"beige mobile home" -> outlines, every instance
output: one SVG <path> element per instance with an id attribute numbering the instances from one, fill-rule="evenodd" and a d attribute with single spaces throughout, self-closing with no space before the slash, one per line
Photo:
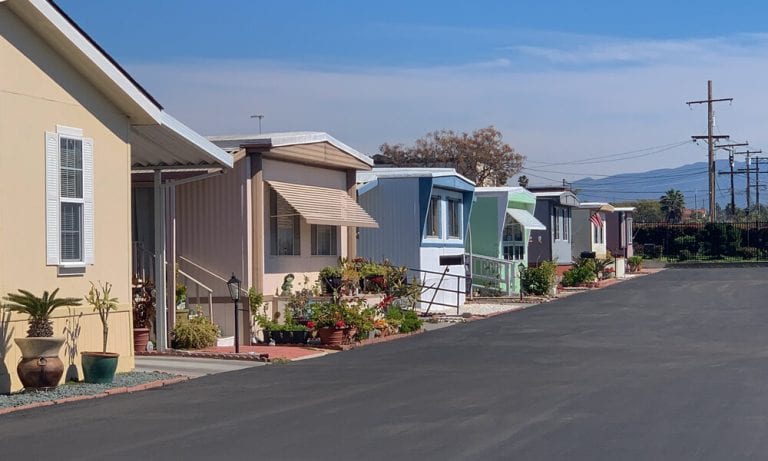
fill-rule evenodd
<path id="1" fill-rule="evenodd" d="M 119 371 L 133 369 L 131 299 L 131 169 L 150 170 L 161 176 L 164 169 L 184 166 L 188 168 L 226 167 L 232 164 L 230 156 L 174 119 L 54 4 L 43 0 L 0 0 L 0 295 L 22 288 L 38 294 L 60 287 L 60 296 L 82 297 L 88 290 L 90 280 L 110 281 L 114 286 L 112 294 L 119 298 L 121 308 L 112 315 L 108 350 L 120 353 Z M 79 366 L 78 351 L 101 349 L 101 326 L 98 316 L 87 306 L 54 312 L 54 334 L 69 337 L 60 357 L 66 365 Z M 26 336 L 26 318 L 0 308 L 0 393 L 20 388 L 15 369 L 20 355 L 13 338 Z"/>
<path id="2" fill-rule="evenodd" d="M 243 136 L 217 136 L 208 139 L 234 155 L 235 168 L 226 175 L 177 187 L 172 198 L 175 211 L 176 240 L 172 245 L 178 269 L 212 290 L 214 320 L 228 336 L 234 334 L 234 310 L 224 282 L 234 273 L 243 283 L 243 289 L 253 287 L 268 299 L 279 294 L 285 277 L 289 274 L 294 276 L 293 289 L 303 287 L 306 279 L 311 287 L 323 266 L 336 264 L 339 257 L 353 257 L 356 252 L 357 227 L 377 227 L 376 223 L 356 202 L 356 171 L 371 169 L 372 160 L 329 135 L 321 132 L 293 132 Z M 247 317 L 243 313 L 241 338 L 249 338 Z"/>

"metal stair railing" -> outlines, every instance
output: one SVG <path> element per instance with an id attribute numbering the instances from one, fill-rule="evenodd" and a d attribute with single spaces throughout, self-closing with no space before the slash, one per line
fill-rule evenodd
<path id="1" fill-rule="evenodd" d="M 460 312 L 461 302 L 461 295 L 467 291 L 461 289 L 463 279 L 465 288 L 468 277 L 462 275 L 450 274 L 448 266 L 443 272 L 439 272 L 420 269 L 408 268 L 409 272 L 418 274 L 417 278 L 423 282 L 419 284 L 421 291 L 418 301 L 416 302 L 428 305 L 423 312 L 428 314 L 433 305 L 447 307 L 455 308 L 457 316 Z M 439 292 L 455 294 L 456 298 L 456 305 L 440 302 L 435 300 Z M 440 275 L 437 282 L 430 285 L 426 283 L 427 277 L 422 278 L 422 274 Z M 447 278 L 452 278 L 456 280 L 455 288 L 446 288 L 442 286 Z M 432 291 L 430 300 L 422 299 L 421 296 Z"/>
<path id="2" fill-rule="evenodd" d="M 207 293 L 207 298 L 209 318 L 212 323 L 214 321 L 213 312 L 213 290 L 187 273 L 180 269 L 177 271 L 180 276 L 184 277 L 185 281 L 185 285 L 190 281 L 195 284 L 195 298 L 196 304 L 200 305 L 200 288 L 203 288 Z M 189 299 L 189 296 L 186 297 Z"/>

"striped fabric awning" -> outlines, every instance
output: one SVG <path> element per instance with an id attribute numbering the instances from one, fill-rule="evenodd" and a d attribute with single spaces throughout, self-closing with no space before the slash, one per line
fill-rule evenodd
<path id="1" fill-rule="evenodd" d="M 378 228 L 377 222 L 350 197 L 345 190 L 275 181 L 266 181 L 270 186 L 298 212 L 308 223 L 313 224 L 337 226 L 348 226 Z"/>

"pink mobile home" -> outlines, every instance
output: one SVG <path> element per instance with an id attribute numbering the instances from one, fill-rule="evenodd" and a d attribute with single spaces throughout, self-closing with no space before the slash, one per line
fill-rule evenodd
<path id="1" fill-rule="evenodd" d="M 356 171 L 372 169 L 371 159 L 325 133 L 313 132 L 294 132 L 240 136 L 216 136 L 208 139 L 234 156 L 234 169 L 225 175 L 178 186 L 172 199 L 175 216 L 171 224 L 175 227 L 176 238 L 171 247 L 178 269 L 212 290 L 214 322 L 220 326 L 224 334 L 234 334 L 234 313 L 225 282 L 234 272 L 242 281 L 242 289 L 255 288 L 268 300 L 279 294 L 286 274 L 294 274 L 293 289 L 313 286 L 322 267 L 336 264 L 339 257 L 353 257 L 356 252 L 356 227 L 377 227 L 376 223 L 356 202 Z M 240 338 L 249 338 L 244 326 Z M 240 324 L 247 325 L 245 314 Z"/>

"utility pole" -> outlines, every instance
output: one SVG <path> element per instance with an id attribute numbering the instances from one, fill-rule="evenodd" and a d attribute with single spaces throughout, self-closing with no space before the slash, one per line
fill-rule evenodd
<path id="1" fill-rule="evenodd" d="M 259 134 L 262 134 L 262 120 L 265 116 L 262 114 L 257 114 L 255 115 L 251 115 L 250 118 L 256 118 L 258 119 L 259 127 Z"/>
<path id="2" fill-rule="evenodd" d="M 755 157 L 755 182 L 756 204 L 756 209 L 759 213 L 760 206 L 759 183 L 759 173 L 760 173 L 759 169 L 760 163 L 759 164 L 760 159 L 759 157 Z"/>
<path id="3" fill-rule="evenodd" d="M 725 135 L 717 136 L 713 135 L 714 125 L 714 118 L 713 103 L 727 101 L 731 102 L 734 98 L 713 99 L 712 94 L 712 81 L 708 79 L 708 95 L 706 100 L 690 101 L 685 103 L 688 105 L 707 103 L 708 111 L 708 130 L 706 136 L 692 136 L 693 139 L 707 139 L 708 145 L 708 154 L 709 194 L 709 219 L 710 223 L 714 223 L 716 218 L 715 193 L 716 186 L 715 179 L 716 174 L 715 167 L 715 152 L 714 139 L 727 139 L 730 137 Z"/>
<path id="4" fill-rule="evenodd" d="M 760 188 L 759 175 L 768 173 L 768 171 L 760 171 L 760 167 L 761 163 L 766 166 L 768 166 L 768 163 L 762 163 L 764 162 L 768 162 L 768 158 L 762 157 L 754 157 L 755 169 L 755 173 L 756 181 L 755 179 L 756 201 L 756 207 L 759 214 L 760 210 L 760 194 L 759 196 Z"/>
<path id="5" fill-rule="evenodd" d="M 735 198 L 734 175 L 734 147 L 749 146 L 748 142 L 743 143 L 737 143 L 721 145 L 716 145 L 714 149 L 726 149 L 729 153 L 729 164 L 730 172 L 718 172 L 719 175 L 726 174 L 730 174 L 730 204 L 731 214 L 735 214 Z"/>
<path id="6" fill-rule="evenodd" d="M 730 213 L 735 216 L 735 202 L 734 179 L 734 156 L 733 151 L 729 149 L 729 171 L 722 171 L 718 172 L 718 175 L 723 175 L 728 174 L 730 177 Z"/>
<path id="7" fill-rule="evenodd" d="M 748 214 L 751 207 L 751 154 L 757 154 L 762 153 L 762 150 L 753 151 L 747 150 L 746 151 L 734 152 L 734 154 L 745 155 L 746 157 L 746 168 L 740 171 L 746 174 L 746 194 L 747 212 Z"/>

